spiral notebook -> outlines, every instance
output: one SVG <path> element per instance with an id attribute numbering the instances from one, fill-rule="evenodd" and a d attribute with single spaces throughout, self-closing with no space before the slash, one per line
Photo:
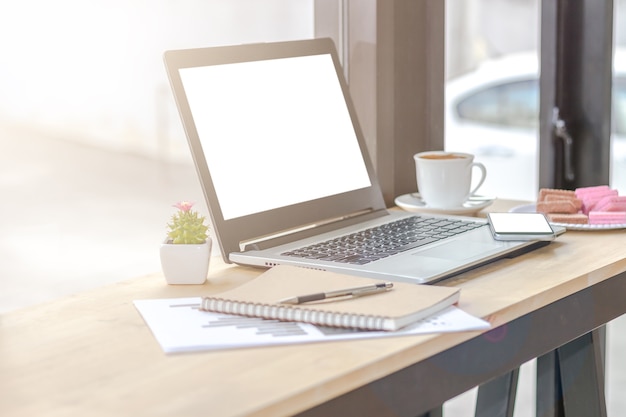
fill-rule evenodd
<path id="1" fill-rule="evenodd" d="M 380 330 L 391 331 L 396 330 L 436 313 L 457 302 L 460 296 L 460 288 L 431 285 L 419 285 L 400 282 L 394 282 L 393 287 L 386 291 L 364 296 L 335 298 L 295 305 L 281 304 L 280 300 L 296 296 L 320 292 L 326 292 L 368 285 L 380 282 L 374 279 L 332 272 L 285 265 L 279 265 L 268 270 L 253 280 L 234 289 L 208 297 L 203 297 L 200 309 L 207 311 L 287 321 L 298 321 L 318 325 L 366 330 Z"/>

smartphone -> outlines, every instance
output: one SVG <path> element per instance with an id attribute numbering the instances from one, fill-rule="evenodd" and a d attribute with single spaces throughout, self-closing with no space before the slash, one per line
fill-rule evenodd
<path id="1" fill-rule="evenodd" d="M 517 213 L 488 213 L 488 222 L 494 239 L 508 241 L 523 241 L 534 240 L 548 241 L 556 239 L 556 233 L 548 221 L 545 215 L 541 213 L 526 213 L 521 212 Z"/>

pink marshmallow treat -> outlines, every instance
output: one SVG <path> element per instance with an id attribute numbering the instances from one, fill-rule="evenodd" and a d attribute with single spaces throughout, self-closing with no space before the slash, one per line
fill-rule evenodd
<path id="1" fill-rule="evenodd" d="M 588 214 L 592 211 L 598 211 L 598 203 L 602 201 L 604 198 L 613 197 L 618 195 L 618 191 L 610 188 L 609 186 L 604 185 L 602 186 L 586 187 L 578 188 L 574 191 L 577 197 L 582 200 L 582 213 Z"/>
<path id="2" fill-rule="evenodd" d="M 607 196 L 602 199 L 594 206 L 593 211 L 621 211 L 626 212 L 626 196 Z"/>

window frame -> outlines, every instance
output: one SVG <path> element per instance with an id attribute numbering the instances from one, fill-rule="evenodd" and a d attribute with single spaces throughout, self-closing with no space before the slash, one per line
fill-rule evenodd
<path id="1" fill-rule="evenodd" d="M 352 96 L 387 206 L 393 206 L 395 197 L 402 194 L 413 192 L 417 189 L 413 155 L 421 151 L 444 148 L 445 2 L 440 0 L 314 0 L 315 37 L 329 36 L 334 39 L 344 60 L 343 64 Z"/>
<path id="2" fill-rule="evenodd" d="M 610 184 L 611 143 L 613 24 L 613 0 L 543 0 L 541 4 L 540 77 L 540 133 L 539 156 L 539 187 L 573 189 L 580 187 Z M 574 178 L 568 178 L 566 140 L 556 134 L 554 118 L 558 108 L 558 117 L 564 121 L 567 133 L 571 138 L 571 169 Z"/>

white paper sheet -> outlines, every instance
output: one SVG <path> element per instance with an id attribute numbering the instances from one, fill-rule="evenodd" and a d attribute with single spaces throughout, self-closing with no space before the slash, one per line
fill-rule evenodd
<path id="1" fill-rule="evenodd" d="M 134 301 L 135 306 L 149 327 L 164 352 L 169 353 L 265 346 L 288 344 L 320 342 L 353 339 L 386 337 L 489 329 L 490 323 L 470 315 L 456 307 L 450 307 L 437 314 L 395 332 L 373 331 L 360 331 L 311 325 L 306 323 L 284 322 L 199 311 L 201 297 L 187 298 L 141 300 Z"/>

